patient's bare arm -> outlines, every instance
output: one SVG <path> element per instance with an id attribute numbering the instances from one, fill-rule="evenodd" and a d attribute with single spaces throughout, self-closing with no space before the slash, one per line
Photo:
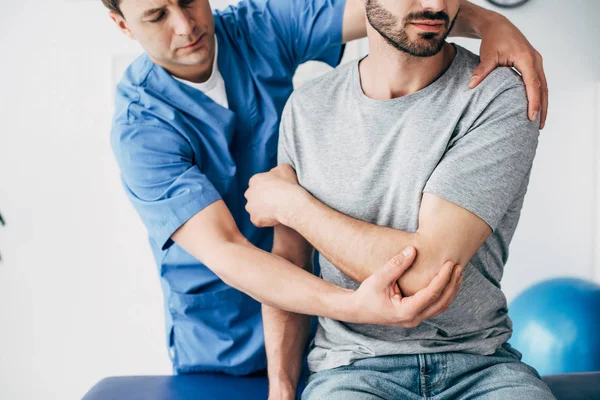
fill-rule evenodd
<path id="1" fill-rule="evenodd" d="M 431 194 L 424 193 L 420 209 L 418 232 L 412 233 L 375 225 L 346 216 L 328 207 L 313 197 L 296 183 L 294 170 L 288 165 L 281 165 L 270 172 L 253 177 L 246 195 L 248 202 L 247 208 L 251 215 L 253 222 L 259 226 L 274 225 L 280 223 L 290 227 L 302 235 L 323 255 L 333 264 L 349 276 L 359 282 L 367 278 L 381 265 L 381 261 L 398 252 L 398 250 L 410 245 L 417 249 L 417 259 L 411 268 L 399 280 L 402 294 L 412 295 L 429 283 L 445 262 L 450 261 L 457 265 L 465 266 L 491 233 L 491 229 L 481 218 L 450 202 Z"/>

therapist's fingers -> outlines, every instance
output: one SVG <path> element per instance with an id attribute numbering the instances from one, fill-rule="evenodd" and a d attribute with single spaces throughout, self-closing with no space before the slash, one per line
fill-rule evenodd
<path id="1" fill-rule="evenodd" d="M 444 289 L 439 299 L 425 309 L 422 314 L 422 319 L 425 320 L 429 319 L 441 314 L 446 311 L 455 299 L 461 284 L 464 276 L 462 273 L 463 268 L 460 266 L 455 266 L 453 272 L 452 277 L 450 282 Z"/>
<path id="2" fill-rule="evenodd" d="M 416 249 L 411 246 L 406 248 L 399 254 L 395 256 L 368 278 L 369 284 L 374 286 L 376 288 L 390 288 L 391 290 L 396 296 L 401 297 L 400 291 L 398 287 L 397 281 L 412 264 L 416 256 Z"/>
<path id="3" fill-rule="evenodd" d="M 538 67 L 538 72 L 541 78 L 542 88 L 542 104 L 540 125 L 540 129 L 544 129 L 546 122 L 548 112 L 549 102 L 549 92 L 547 80 L 545 73 L 543 69 L 543 61 L 541 55 L 540 56 Z"/>
<path id="4" fill-rule="evenodd" d="M 543 65 L 543 59 L 540 53 L 531 47 L 528 51 L 520 53 L 516 56 L 509 54 L 500 55 L 496 54 L 484 56 L 481 62 L 474 70 L 469 85 L 470 88 L 474 88 L 480 84 L 490 73 L 500 66 L 514 67 L 520 73 L 525 84 L 528 102 L 528 118 L 532 121 L 538 120 L 541 113 L 540 124 L 540 129 L 544 129 L 546 120 L 548 108 L 548 87 Z"/>
<path id="5" fill-rule="evenodd" d="M 444 290 L 451 280 L 454 267 L 454 263 L 450 262 L 446 262 L 428 286 L 420 290 L 412 296 L 403 298 L 401 304 L 412 317 L 414 327 L 423 320 L 422 314 L 425 309 L 440 299 Z"/>
<path id="6" fill-rule="evenodd" d="M 469 87 L 474 88 L 478 86 L 488 75 L 498 67 L 499 63 L 491 59 L 487 59 L 481 61 L 479 65 L 473 70 L 472 76 L 469 82 Z"/>
<path id="7" fill-rule="evenodd" d="M 542 80 L 536 68 L 536 60 L 532 57 L 528 57 L 526 58 L 515 60 L 515 67 L 521 74 L 526 87 L 526 90 L 528 102 L 528 116 L 530 120 L 535 121 L 539 116 L 542 105 Z"/>

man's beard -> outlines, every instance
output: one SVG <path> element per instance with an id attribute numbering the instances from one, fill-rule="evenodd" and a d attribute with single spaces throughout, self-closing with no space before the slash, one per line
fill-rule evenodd
<path id="1" fill-rule="evenodd" d="M 404 19 L 402 27 L 399 26 L 397 18 L 379 4 L 379 0 L 367 0 L 366 5 L 366 15 L 369 23 L 387 42 L 398 50 L 402 51 L 416 57 L 430 57 L 436 55 L 442 50 L 446 39 L 450 32 L 456 20 L 456 16 L 450 24 L 449 17 L 446 13 L 441 11 L 436 13 L 429 11 L 425 11 L 408 14 Z M 441 36 L 436 32 L 425 32 L 419 33 L 420 40 L 412 41 L 404 28 L 409 22 L 416 20 L 432 20 L 443 21 L 446 29 L 445 33 Z"/>

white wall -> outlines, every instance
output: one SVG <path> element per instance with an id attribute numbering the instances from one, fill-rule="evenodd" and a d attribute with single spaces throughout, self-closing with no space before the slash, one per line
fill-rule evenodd
<path id="1" fill-rule="evenodd" d="M 600 78 L 596 84 L 596 85 L 596 131 L 595 140 L 596 158 L 595 162 L 596 166 L 596 195 L 594 199 L 596 209 L 595 222 L 595 230 L 594 234 L 595 238 L 595 243 L 592 244 L 595 248 L 595 258 L 594 256 L 595 272 L 594 279 L 600 283 Z"/>
<path id="2" fill-rule="evenodd" d="M 0 399 L 77 399 L 102 377 L 116 375 L 169 374 L 171 369 L 164 344 L 161 294 L 157 275 L 143 227 L 121 190 L 108 139 L 112 110 L 113 76 L 122 60 L 140 51 L 138 46 L 121 35 L 109 20 L 99 1 L 54 0 L 6 2 L 0 15 L 0 46 L 2 50 L 0 100 L 0 210 L 8 225 L 0 230 L 0 251 L 4 260 L 0 265 Z M 560 274 L 592 278 L 595 244 L 600 244 L 600 237 L 594 238 L 597 205 L 594 168 L 600 162 L 599 141 L 594 140 L 600 83 L 600 51 L 595 43 L 600 37 L 600 3 L 595 0 L 531 0 L 530 5 L 506 13 L 543 53 L 551 92 L 551 114 L 543 134 L 521 223 L 513 247 L 503 286 L 509 298 L 534 282 Z M 459 41 L 476 50 L 476 42 Z M 600 279 L 600 258 L 596 267 Z M 228 1 L 212 2 L 220 6 Z"/>

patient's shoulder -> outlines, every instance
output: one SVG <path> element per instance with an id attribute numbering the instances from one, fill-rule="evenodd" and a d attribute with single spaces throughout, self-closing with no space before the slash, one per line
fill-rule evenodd
<path id="1" fill-rule="evenodd" d="M 323 105 L 330 104 L 340 99 L 340 96 L 345 96 L 350 89 L 353 78 L 353 68 L 357 68 L 358 61 L 356 60 L 342 65 L 329 72 L 324 74 L 309 81 L 294 90 L 292 96 L 292 100 L 296 103 L 304 103 L 308 102 L 313 105 Z"/>
<path id="2" fill-rule="evenodd" d="M 464 83 L 465 90 L 470 91 L 479 91 L 491 100 L 507 90 L 519 87 L 524 88 L 525 86 L 521 77 L 515 70 L 509 67 L 497 67 L 474 89 L 468 89 L 468 83 L 471 78 L 474 71 L 480 63 L 480 57 L 468 50 L 460 46 L 455 45 L 461 60 L 461 67 L 457 78 Z M 522 100 L 527 101 L 522 90 L 523 96 Z"/>

